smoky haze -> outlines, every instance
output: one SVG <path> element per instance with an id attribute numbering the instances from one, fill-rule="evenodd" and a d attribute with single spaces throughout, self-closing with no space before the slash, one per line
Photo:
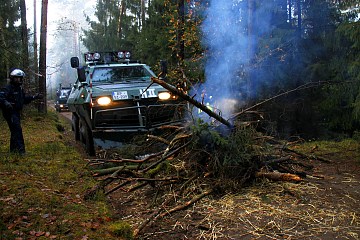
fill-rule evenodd
<path id="1" fill-rule="evenodd" d="M 54 93 L 59 84 L 67 87 L 76 80 L 76 74 L 70 66 L 70 58 L 74 56 L 79 56 L 80 52 L 84 52 L 86 49 L 82 46 L 81 39 L 82 29 L 87 29 L 88 27 L 85 16 L 93 17 L 95 9 L 96 0 L 80 0 L 76 1 L 72 0 L 60 0 L 58 1 L 49 1 L 48 8 L 47 43 L 47 88 L 48 96 L 54 97 Z M 28 26 L 32 33 L 34 30 L 34 8 L 33 1 L 26 1 L 27 7 L 27 12 Z M 41 1 L 36 1 L 36 18 L 38 46 L 39 48 L 39 39 L 41 19 Z"/>
<path id="2" fill-rule="evenodd" d="M 234 112 L 236 108 L 240 107 L 244 104 L 246 92 L 246 84 L 239 84 L 243 79 L 244 68 L 249 65 L 249 59 L 252 51 L 251 47 L 255 45 L 252 41 L 253 37 L 248 35 L 248 26 L 247 17 L 248 12 L 246 4 L 240 0 L 211 0 L 202 26 L 203 40 L 203 44 L 206 49 L 205 83 L 198 87 L 202 93 L 201 100 L 205 103 L 209 102 L 216 112 L 227 118 Z M 196 97 L 201 97 L 198 93 Z M 266 19 L 265 15 L 262 20 Z M 265 29 L 260 30 L 265 32 Z"/>

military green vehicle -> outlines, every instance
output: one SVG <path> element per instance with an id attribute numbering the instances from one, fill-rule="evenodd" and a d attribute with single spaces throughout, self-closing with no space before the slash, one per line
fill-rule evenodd
<path id="1" fill-rule="evenodd" d="M 95 155 L 95 143 L 94 139 L 109 139 L 113 141 L 120 141 L 125 136 L 135 133 L 141 133 L 155 130 L 164 125 L 178 124 L 183 121 L 183 116 L 186 105 L 181 103 L 179 98 L 161 86 L 152 82 L 151 78 L 156 76 L 148 65 L 130 59 L 131 54 L 127 51 L 121 51 L 117 52 L 91 52 L 84 54 L 86 65 L 80 66 L 78 57 L 71 58 L 71 67 L 77 69 L 78 77 L 72 88 L 67 101 L 68 107 L 72 114 L 72 128 L 75 134 L 75 139 L 81 141 L 85 146 L 86 151 L 90 155 Z"/>
<path id="2" fill-rule="evenodd" d="M 59 90 L 58 88 L 56 92 L 55 107 L 56 111 L 60 112 L 66 110 L 68 110 L 68 107 L 67 102 L 69 94 L 71 90 L 71 88 L 69 87 L 62 87 L 60 84 Z"/>

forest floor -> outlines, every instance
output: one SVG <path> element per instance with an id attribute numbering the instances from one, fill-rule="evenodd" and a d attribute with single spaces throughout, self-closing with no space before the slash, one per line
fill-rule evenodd
<path id="1" fill-rule="evenodd" d="M 318 160 L 307 160 L 306 163 L 314 167 L 306 178 L 300 183 L 276 182 L 264 179 L 258 179 L 249 186 L 236 193 L 232 192 L 222 196 L 212 196 L 203 199 L 186 210 L 175 213 L 166 218 L 160 219 L 146 227 L 141 235 L 141 239 L 294 239 L 360 239 L 360 151 L 359 144 L 346 141 L 336 142 L 311 143 L 305 148 L 312 149 L 317 146 L 314 153 L 330 161 L 329 163 Z M 110 196 L 110 200 L 117 215 L 136 225 L 146 219 L 149 215 L 149 206 L 153 201 L 153 195 L 147 195 L 145 189 L 143 195 L 138 192 L 132 194 L 117 192 Z"/>
<path id="2" fill-rule="evenodd" d="M 276 182 L 265 179 L 257 179 L 248 186 L 238 191 L 220 195 L 209 195 L 184 210 L 178 211 L 149 223 L 140 233 L 137 239 L 172 239 L 176 240 L 189 239 L 360 239 L 360 142 L 353 140 L 309 142 L 295 146 L 297 150 L 329 160 L 329 162 L 311 159 L 303 160 L 305 164 L 312 165 L 313 169 L 308 171 L 308 176 L 298 183 L 286 182 Z M 29 155 L 23 158 L 6 155 L 9 135 L 4 123 L 0 121 L 1 142 L 0 181 L 1 192 L 0 197 L 0 239 L 133 239 L 129 236 L 115 237 L 109 226 L 113 223 L 127 222 L 134 230 L 159 207 L 155 204 L 157 195 L 150 186 L 134 192 L 117 191 L 104 198 L 98 195 L 98 200 L 85 201 L 81 198 L 86 190 L 95 184 L 89 173 L 83 172 L 86 165 L 86 157 L 80 145 L 73 140 L 73 135 L 67 122 L 61 120 L 61 131 L 57 132 L 59 125 L 55 128 L 45 127 L 49 120 L 28 118 L 24 125 L 24 135 L 30 151 Z M 59 152 L 67 156 L 59 161 L 57 156 Z M 57 141 L 65 142 L 65 146 L 56 144 Z M 74 148 L 76 152 L 65 153 Z M 40 134 L 46 128 L 47 134 Z M 40 159 L 45 154 L 46 159 Z M 61 151 L 57 149 L 60 145 Z"/>

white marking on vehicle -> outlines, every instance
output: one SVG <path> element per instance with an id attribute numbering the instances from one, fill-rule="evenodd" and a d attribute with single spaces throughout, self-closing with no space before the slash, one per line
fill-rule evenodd
<path id="1" fill-rule="evenodd" d="M 155 94 L 155 89 L 151 88 L 149 90 L 148 88 L 145 92 L 145 89 L 139 89 L 140 95 L 141 93 L 141 98 L 148 98 L 157 97 L 156 92 Z"/>

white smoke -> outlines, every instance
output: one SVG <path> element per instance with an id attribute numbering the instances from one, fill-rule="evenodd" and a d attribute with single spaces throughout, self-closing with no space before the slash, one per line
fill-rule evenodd
<path id="1" fill-rule="evenodd" d="M 234 89 L 234 82 L 238 77 L 240 68 L 248 61 L 246 60 L 248 43 L 247 37 L 244 33 L 245 29 L 243 18 L 244 18 L 244 13 L 241 7 L 242 1 L 238 0 L 211 0 L 202 27 L 203 37 L 204 35 L 203 43 L 206 48 L 206 52 L 205 83 L 199 87 L 203 93 L 203 99 L 200 100 L 204 102 L 210 101 L 210 105 L 214 105 L 214 107 L 225 118 L 229 117 L 241 100 L 239 97 L 241 94 L 238 89 Z"/>

